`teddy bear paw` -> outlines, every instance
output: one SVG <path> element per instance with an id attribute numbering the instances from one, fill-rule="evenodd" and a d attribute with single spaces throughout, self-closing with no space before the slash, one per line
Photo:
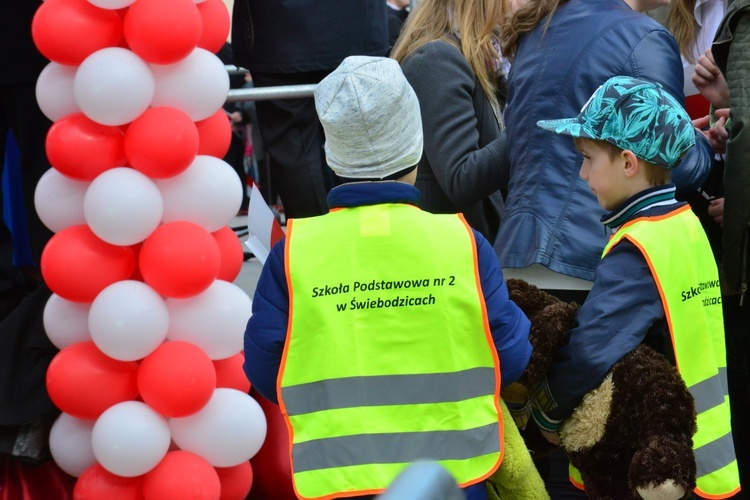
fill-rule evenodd
<path id="1" fill-rule="evenodd" d="M 649 484 L 648 486 L 636 488 L 639 495 L 645 500 L 678 500 L 684 497 L 686 491 L 673 480 L 667 480 L 657 485 Z"/>

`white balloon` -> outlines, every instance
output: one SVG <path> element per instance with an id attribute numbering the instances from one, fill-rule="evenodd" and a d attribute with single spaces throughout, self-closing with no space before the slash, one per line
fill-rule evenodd
<path id="1" fill-rule="evenodd" d="M 96 177 L 86 191 L 83 206 L 84 217 L 90 228 L 99 238 L 114 245 L 127 246 L 142 242 L 156 229 L 162 217 L 163 203 L 160 191 L 149 177 L 131 168 L 121 167 L 105 171 Z"/>
<path id="2" fill-rule="evenodd" d="M 50 168 L 42 175 L 37 184 L 34 197 L 35 208 L 40 219 L 48 229 L 54 232 L 59 232 L 68 227 L 85 223 L 83 211 L 83 202 L 86 191 L 90 183 L 86 181 L 75 180 L 64 175 L 54 168 Z"/>
<path id="3" fill-rule="evenodd" d="M 170 430 L 166 420 L 146 404 L 138 401 L 126 401 L 112 406 L 103 412 L 94 425 L 92 433 L 92 446 L 94 455 L 102 467 L 113 474 L 125 477 L 134 477 L 144 474 L 152 469 L 165 457 L 170 445 Z"/>
<path id="4" fill-rule="evenodd" d="M 186 341 L 200 347 L 212 360 L 225 359 L 242 351 L 245 328 L 251 315 L 252 301 L 245 291 L 233 284 L 222 280 L 215 280 L 204 292 L 186 299 L 167 298 L 166 302 L 170 317 L 167 338 L 172 341 Z"/>
<path id="5" fill-rule="evenodd" d="M 151 64 L 150 67 L 156 82 L 152 105 L 173 107 L 181 110 L 188 114 L 193 121 L 198 121 L 208 118 L 221 108 L 227 97 L 229 89 L 229 78 L 225 66 L 217 56 L 204 49 L 196 48 L 191 54 L 174 64 L 164 65 Z"/>
<path id="6" fill-rule="evenodd" d="M 82 112 L 90 119 L 103 125 L 118 126 L 131 122 L 148 108 L 154 95 L 155 84 L 153 75 L 144 61 L 131 51 L 120 47 L 108 47 L 95 52 L 86 58 L 77 69 L 74 79 L 74 93 L 75 99 Z"/>
<path id="7" fill-rule="evenodd" d="M 135 2 L 135 0 L 87 0 L 92 4 L 103 9 L 111 10 L 115 10 L 124 8 L 129 6 Z"/>
<path id="8" fill-rule="evenodd" d="M 70 114 L 80 112 L 80 108 L 75 100 L 73 88 L 74 77 L 77 69 L 75 66 L 65 66 L 51 61 L 41 72 L 36 83 L 36 98 L 42 113 L 54 122 Z"/>
<path id="9" fill-rule="evenodd" d="M 189 167 L 181 173 L 171 178 L 156 181 L 164 203 L 162 222 L 187 221 L 194 222 L 210 232 L 216 231 L 229 224 L 237 214 L 242 201 L 242 184 L 237 174 L 231 166 L 219 158 L 206 155 L 198 155 Z"/>
<path id="10" fill-rule="evenodd" d="M 43 311 L 43 323 L 46 333 L 52 344 L 61 349 L 73 344 L 91 340 L 88 325 L 88 317 L 91 304 L 87 303 L 80 303 L 69 301 L 53 293 L 48 300 Z"/>
<path id="11" fill-rule="evenodd" d="M 248 460 L 254 456 L 263 444 L 268 429 L 264 413 L 260 406 L 251 396 L 235 389 L 217 388 L 209 402 L 200 410 L 191 416 L 169 419 L 169 425 L 174 442 L 183 450 L 197 454 L 216 467 L 232 467 Z"/>
<path id="12" fill-rule="evenodd" d="M 97 295 L 90 307 L 88 322 L 91 338 L 100 350 L 112 358 L 123 361 L 133 361 L 141 359 L 149 354 L 164 341 L 169 327 L 169 313 L 162 297 L 145 283 L 132 280 L 123 280 L 110 285 Z"/>
<path id="13" fill-rule="evenodd" d="M 49 440 L 51 455 L 58 466 L 71 476 L 78 477 L 87 469 L 97 462 L 93 452 L 91 441 L 92 431 L 95 421 L 80 419 L 66 413 L 62 413 L 53 424 L 50 431 Z"/>

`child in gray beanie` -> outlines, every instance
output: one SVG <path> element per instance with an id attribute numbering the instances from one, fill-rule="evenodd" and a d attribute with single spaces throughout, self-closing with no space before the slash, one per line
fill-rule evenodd
<path id="1" fill-rule="evenodd" d="M 413 185 L 422 149 L 422 129 L 418 100 L 396 61 L 384 58 L 352 56 L 316 86 L 315 104 L 326 134 L 325 150 L 330 167 L 346 181 L 328 194 L 329 214 L 288 220 L 286 237 L 274 246 L 260 275 L 245 336 L 245 373 L 261 395 L 280 404 L 290 432 L 293 482 L 298 497 L 311 498 L 380 494 L 412 462 L 426 460 L 438 462 L 450 472 L 469 500 L 487 499 L 485 479 L 499 467 L 503 456 L 503 420 L 501 415 L 500 386 L 517 380 L 530 358 L 529 321 L 510 298 L 491 245 L 458 214 L 431 214 L 416 207 L 419 193 Z"/>
<path id="2" fill-rule="evenodd" d="M 403 75 L 397 61 L 388 59 L 360 56 L 351 56 L 344 60 L 339 68 L 318 84 L 314 92 L 315 105 L 326 136 L 325 151 L 328 164 L 339 177 L 351 180 L 373 180 L 396 179 L 414 169 L 421 158 L 423 147 L 422 125 L 419 104 L 415 93 Z"/>

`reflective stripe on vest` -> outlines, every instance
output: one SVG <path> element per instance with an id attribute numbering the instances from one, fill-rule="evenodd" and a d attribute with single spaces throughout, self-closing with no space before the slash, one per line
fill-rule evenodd
<path id="1" fill-rule="evenodd" d="M 331 498 L 336 495 L 365 495 L 383 492 L 410 462 L 427 459 L 440 462 L 462 487 L 482 481 L 496 470 L 502 459 L 502 420 L 499 402 L 499 362 L 489 328 L 478 271 L 474 234 L 460 215 L 431 215 L 408 204 L 386 204 L 335 210 L 324 216 L 289 221 L 285 259 L 290 301 L 289 324 L 278 384 L 279 401 L 290 435 L 294 487 L 300 498 Z"/>
<path id="2" fill-rule="evenodd" d="M 569 462 L 569 480 L 577 489 L 585 491 L 584 481 L 579 470 L 571 464 Z"/>
<path id="3" fill-rule="evenodd" d="M 627 239 L 640 250 L 647 262 L 660 294 L 674 348 L 677 368 L 694 398 L 697 412 L 697 432 L 693 438 L 697 472 L 696 494 L 704 498 L 726 498 L 735 494 L 739 489 L 739 479 L 731 432 L 729 400 L 726 377 L 726 356 L 720 288 L 717 267 L 705 234 L 697 218 L 687 205 L 662 216 L 636 219 L 625 224 L 612 237 L 603 252 L 604 256 L 623 239 Z M 689 254 L 697 266 L 685 266 L 681 255 Z"/>

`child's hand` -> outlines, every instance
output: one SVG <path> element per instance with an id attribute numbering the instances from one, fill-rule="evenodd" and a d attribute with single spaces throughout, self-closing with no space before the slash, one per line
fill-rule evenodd
<path id="1" fill-rule="evenodd" d="M 559 432 L 553 432 L 545 431 L 540 429 L 540 431 L 542 435 L 547 441 L 556 446 L 560 446 L 561 445 L 561 441 Z"/>
<path id="2" fill-rule="evenodd" d="M 710 137 L 709 141 L 710 141 L 715 152 L 719 154 L 724 154 L 726 151 L 726 145 L 729 137 L 729 133 L 725 127 L 727 119 L 723 117 L 721 117 L 708 132 Z"/>
<path id="3" fill-rule="evenodd" d="M 710 122 L 711 116 L 709 115 L 692 121 L 693 126 L 701 132 L 711 145 L 715 153 L 722 154 L 726 152 L 726 144 L 729 134 L 725 127 L 727 121 L 729 117 L 729 108 L 722 108 L 714 111 L 714 117 L 718 119 L 711 128 L 706 129 Z"/>
<path id="4" fill-rule="evenodd" d="M 724 199 L 723 197 L 710 201 L 707 211 L 708 215 L 712 217 L 717 224 L 723 226 Z"/>

